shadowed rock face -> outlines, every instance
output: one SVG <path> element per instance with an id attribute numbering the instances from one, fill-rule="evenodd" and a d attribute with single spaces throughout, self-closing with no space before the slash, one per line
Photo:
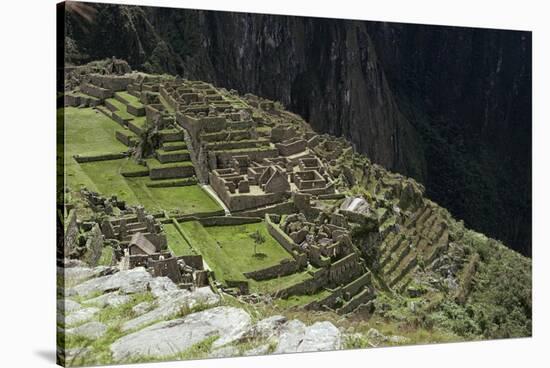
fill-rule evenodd
<path id="1" fill-rule="evenodd" d="M 428 194 L 472 227 L 500 239 L 525 254 L 531 254 L 531 169 L 530 162 L 531 140 L 531 37 L 529 33 L 310 18 L 122 6 L 105 4 L 98 5 L 94 23 L 88 23 L 74 15 L 69 16 L 66 43 L 69 62 L 80 62 L 114 56 L 126 59 L 135 68 L 148 71 L 174 73 L 278 100 L 303 117 L 317 130 L 348 138 L 356 149 L 387 168 L 413 177 L 426 184 Z"/>

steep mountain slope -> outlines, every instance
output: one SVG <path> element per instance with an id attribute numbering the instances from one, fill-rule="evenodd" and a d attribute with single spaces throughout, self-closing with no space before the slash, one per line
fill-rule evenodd
<path id="1" fill-rule="evenodd" d="M 154 75 L 131 71 L 126 61 L 108 58 L 65 70 L 64 109 L 59 111 L 59 127 L 68 139 L 59 141 L 66 181 L 58 187 L 61 242 L 58 263 L 67 267 L 59 278 L 60 294 L 67 316 L 60 306 L 59 343 L 70 363 L 85 364 L 191 358 L 315 350 L 531 336 L 532 315 L 531 260 L 466 226 L 425 196 L 425 188 L 415 180 L 389 171 L 355 150 L 347 140 L 316 132 L 298 115 L 285 110 L 281 104 L 250 94 L 242 95 L 211 84 L 168 75 Z M 186 192 L 197 183 L 191 172 L 171 169 L 198 167 L 206 171 L 213 194 L 232 211 L 226 214 L 216 206 L 206 213 L 202 206 L 188 206 L 203 190 Z M 144 230 L 165 238 L 162 253 L 149 252 L 143 265 L 143 255 L 129 253 L 130 241 Z M 273 317 L 283 329 L 299 325 L 294 337 L 273 332 L 275 340 L 254 332 Z M 266 205 L 265 188 L 276 180 L 287 193 Z M 157 262 L 171 261 L 180 271 L 157 274 Z M 307 335 L 319 330 L 313 339 L 330 336 L 331 344 L 309 345 Z M 189 335 L 188 320 L 200 319 L 193 329 L 209 332 Z M 282 254 L 278 265 L 262 263 L 276 253 Z M 210 271 L 194 266 L 196 257 L 208 263 Z M 206 274 L 213 289 L 196 285 Z M 225 173 L 229 186 L 220 187 L 220 173 Z M 140 222 L 146 208 L 154 213 Z M 243 223 L 256 226 L 245 230 Z"/>
<path id="2" fill-rule="evenodd" d="M 208 81 L 244 92 L 250 92 L 280 101 L 291 110 L 303 116 L 316 130 L 346 137 L 356 149 L 387 168 L 413 177 L 426 184 L 428 195 L 446 207 L 470 226 L 502 240 L 527 256 L 531 253 L 530 158 L 531 138 L 530 91 L 531 78 L 530 67 L 531 38 L 529 33 L 430 27 L 324 19 L 123 6 L 94 4 L 92 23 L 75 13 L 69 13 L 66 39 L 67 61 L 75 63 L 112 56 L 123 57 L 134 67 L 151 72 L 165 72 Z"/>

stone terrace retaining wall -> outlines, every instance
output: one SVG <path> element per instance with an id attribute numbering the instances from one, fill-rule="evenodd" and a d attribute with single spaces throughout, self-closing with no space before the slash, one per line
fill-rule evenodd
<path id="1" fill-rule="evenodd" d="M 188 265 L 194 269 L 200 270 L 204 270 L 203 263 L 203 259 L 201 255 L 186 255 L 182 256 L 176 257 L 177 259 L 181 259 L 186 263 L 184 264 Z"/>
<path id="2" fill-rule="evenodd" d="M 327 306 L 325 307 L 333 308 L 339 298 L 342 298 L 343 293 L 342 292 L 342 288 L 338 286 L 331 294 L 324 298 L 319 300 L 315 300 L 307 304 L 303 307 L 306 310 L 318 310 L 322 308 L 322 306 Z"/>
<path id="3" fill-rule="evenodd" d="M 113 97 L 113 92 L 112 90 L 96 86 L 91 84 L 83 83 L 80 87 L 81 91 L 88 95 L 101 99 L 104 99 Z"/>
<path id="4" fill-rule="evenodd" d="M 126 157 L 129 155 L 125 152 L 120 152 L 122 153 L 112 153 L 104 154 L 100 155 L 88 156 L 77 155 L 73 156 L 76 162 L 81 163 L 100 161 L 112 160 L 121 159 Z"/>
<path id="5" fill-rule="evenodd" d="M 199 219 L 199 221 L 202 225 L 206 227 L 211 226 L 231 226 L 255 223 L 259 223 L 262 222 L 262 218 L 258 217 L 247 217 L 225 216 L 215 216 L 213 217 L 208 217 Z"/>
<path id="6" fill-rule="evenodd" d="M 326 268 L 322 268 L 313 273 L 313 277 L 304 281 L 290 286 L 284 289 L 279 290 L 274 293 L 274 296 L 278 297 L 287 298 L 293 295 L 313 294 L 319 290 L 323 287 L 328 284 L 328 273 Z"/>
<path id="7" fill-rule="evenodd" d="M 268 232 L 271 236 L 275 238 L 288 253 L 301 265 L 307 264 L 307 255 L 303 253 L 297 244 L 285 233 L 275 224 L 274 224 L 266 213 L 265 219 Z"/>
<path id="8" fill-rule="evenodd" d="M 168 179 L 189 177 L 193 176 L 195 173 L 193 166 L 190 165 L 188 166 L 160 167 L 154 167 L 150 168 L 150 177 L 152 180 L 163 179 Z"/>
<path id="9" fill-rule="evenodd" d="M 175 217 L 175 219 L 179 222 L 193 221 L 197 221 L 203 218 L 215 216 L 222 216 L 226 213 L 225 212 L 222 208 L 221 210 L 208 212 L 200 212 L 194 213 L 191 215 L 183 215 Z"/>
<path id="10" fill-rule="evenodd" d="M 273 205 L 267 206 L 262 208 L 250 210 L 246 210 L 242 212 L 238 212 L 240 216 L 254 217 L 257 216 L 263 217 L 267 214 L 277 214 L 281 215 L 284 214 L 297 213 L 297 208 L 293 202 L 289 201 L 290 202 L 285 202 Z"/>
<path id="11" fill-rule="evenodd" d="M 294 260 L 285 259 L 276 265 L 255 271 L 244 273 L 246 277 L 258 281 L 270 279 L 282 276 L 286 276 L 294 273 L 298 271 L 301 267 L 299 263 Z"/>
<path id="12" fill-rule="evenodd" d="M 347 293 L 348 294 L 354 296 L 360 291 L 363 287 L 370 283 L 371 279 L 370 273 L 366 273 L 355 280 L 346 285 L 335 288 L 333 293 L 326 297 L 322 299 L 314 301 L 304 306 L 304 309 L 309 310 L 314 310 L 321 309 L 322 306 L 326 306 L 330 308 L 334 307 L 338 299 L 339 298 L 343 299 Z M 346 309 L 344 311 L 351 307 L 352 305 L 346 306 L 356 297 L 352 297 L 350 301 L 342 306 L 343 309 L 345 305 Z"/>
<path id="13" fill-rule="evenodd" d="M 347 281 L 355 277 L 360 273 L 361 269 L 359 262 L 359 258 L 358 254 L 354 252 L 335 262 L 330 266 L 329 277 L 331 284 L 339 284 Z"/>
<path id="14" fill-rule="evenodd" d="M 114 91 L 124 91 L 130 83 L 132 83 L 134 78 L 130 76 L 103 75 L 99 74 L 91 74 L 90 77 L 93 84 L 105 88 L 110 89 Z"/>
<path id="15" fill-rule="evenodd" d="M 355 309 L 360 305 L 365 303 L 372 299 L 375 295 L 371 289 L 367 288 L 362 291 L 338 309 L 335 311 L 339 314 L 345 314 L 351 312 Z"/>

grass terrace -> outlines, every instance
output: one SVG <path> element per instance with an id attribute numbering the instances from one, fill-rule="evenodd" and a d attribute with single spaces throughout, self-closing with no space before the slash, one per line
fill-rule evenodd
<path id="1" fill-rule="evenodd" d="M 133 117 L 130 123 L 141 129 L 143 129 L 146 125 L 147 123 L 146 116 L 143 116 L 135 117 L 132 115 Z"/>
<path id="2" fill-rule="evenodd" d="M 278 264 L 282 259 L 292 259 L 289 255 L 275 239 L 269 235 L 264 222 L 233 226 L 216 226 L 204 227 L 197 221 L 182 222 L 180 226 L 191 241 L 194 248 L 203 255 L 206 262 L 214 272 L 217 279 L 221 281 L 230 280 L 247 280 L 243 273 L 257 270 Z M 257 231 L 264 237 L 265 242 L 257 245 L 257 255 L 254 254 L 254 240 L 249 235 Z M 261 283 L 270 287 L 271 281 L 278 285 L 276 280 L 269 280 Z M 294 283 L 296 278 L 291 275 L 290 284 Z"/>
<path id="3" fill-rule="evenodd" d="M 74 155 L 99 155 L 109 153 L 115 153 L 124 152 L 129 149 L 115 138 L 115 131 L 121 127 L 118 124 L 98 111 L 92 108 L 86 108 L 66 107 L 63 113 L 63 109 L 58 109 L 58 118 L 64 120 L 64 124 L 58 124 L 58 130 L 59 148 L 63 149 L 65 165 L 63 169 L 66 177 L 66 181 L 70 188 L 76 189 L 85 186 L 92 190 L 96 190 L 95 184 L 83 171 L 80 166 L 73 158 Z M 64 146 L 60 143 L 64 142 Z"/>
<path id="4" fill-rule="evenodd" d="M 126 105 L 119 101 L 114 98 L 109 98 L 105 100 L 105 101 L 113 105 L 113 106 L 118 110 L 114 112 L 121 118 L 125 120 L 135 119 L 135 116 L 127 112 L 127 108 Z"/>
<path id="5" fill-rule="evenodd" d="M 171 252 L 174 256 L 193 255 L 197 253 L 191 248 L 189 243 L 185 239 L 174 224 L 164 224 L 163 227 L 167 237 L 168 246 Z"/>
<path id="6" fill-rule="evenodd" d="M 131 105 L 137 108 L 139 108 L 143 107 L 143 104 L 141 103 L 139 98 L 125 91 L 120 91 L 122 92 L 116 92 L 116 94 L 126 101 Z"/>
<path id="7" fill-rule="evenodd" d="M 86 185 L 89 189 L 97 191 L 105 196 L 116 195 L 131 205 L 141 204 L 149 211 L 156 212 L 164 210 L 184 215 L 200 212 L 213 212 L 222 210 L 218 204 L 198 185 L 162 188 L 158 187 L 148 187 L 147 184 L 154 183 L 147 177 L 138 177 L 126 178 L 121 175 L 122 171 L 142 169 L 143 167 L 135 163 L 130 159 L 120 159 L 115 160 L 76 164 L 74 170 L 77 174 L 68 178 L 69 186 L 78 188 L 77 184 Z"/>

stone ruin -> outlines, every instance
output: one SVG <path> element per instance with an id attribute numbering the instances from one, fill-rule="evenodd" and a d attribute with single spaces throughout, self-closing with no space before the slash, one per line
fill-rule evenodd
<path id="1" fill-rule="evenodd" d="M 448 243 L 447 225 L 423 198 L 424 187 L 412 180 L 390 173 L 353 153 L 353 148 L 345 139 L 316 133 L 298 116 L 283 109 L 280 104 L 249 94 L 240 97 L 236 91 L 223 89 L 200 81 L 130 72 L 123 63 L 113 60 L 103 69 L 79 74 L 78 83 L 65 96 L 68 106 L 92 106 L 121 125 L 115 136 L 133 152 L 144 130 L 136 121 L 143 119 L 160 133 L 159 143 L 151 157 L 158 161 L 154 166 L 146 162 L 143 169 L 121 174 L 125 176 L 148 176 L 152 179 L 192 179 L 212 188 L 214 197 L 226 206 L 226 215 L 264 218 L 268 231 L 292 257 L 290 261 L 246 274 L 248 279 L 267 280 L 307 270 L 311 278 L 278 291 L 272 296 L 285 297 L 329 291 L 329 297 L 310 303 L 306 308 L 330 308 L 344 314 L 375 297 L 364 255 L 374 248 L 380 248 L 379 266 L 390 287 L 400 290 L 407 288 L 407 275 L 415 269 L 418 255 L 430 262 Z M 66 232 L 66 250 L 76 258 L 99 242 L 96 229 L 101 229 L 101 243 L 107 243 L 115 249 L 115 258 L 125 268 L 143 266 L 156 276 L 166 276 L 184 287 L 208 284 L 208 271 L 204 270 L 201 256 L 176 257 L 167 252 L 166 239 L 159 219 L 144 212 L 142 208 L 131 208 L 115 197 L 106 198 L 85 190 L 83 194 L 92 210 L 109 216 L 96 226 L 87 227 L 86 238 L 79 237 L 72 224 Z M 248 282 L 232 281 L 223 287 L 239 294 L 248 294 Z M 357 184 L 367 187 L 369 194 L 344 195 Z M 356 244 L 351 238 L 357 229 L 369 233 L 367 238 Z M 128 93 L 140 102 L 132 103 L 118 93 Z"/>

